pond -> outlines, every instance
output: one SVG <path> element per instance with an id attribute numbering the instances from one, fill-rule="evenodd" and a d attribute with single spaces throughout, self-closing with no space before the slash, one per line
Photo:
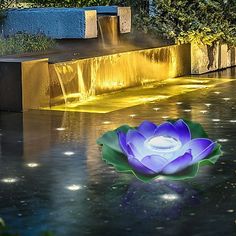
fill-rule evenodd
<path id="1" fill-rule="evenodd" d="M 38 236 L 44 231 L 52 231 L 56 236 L 71 235 L 109 235 L 118 236 L 133 235 L 137 236 L 146 235 L 190 235 L 199 236 L 234 235 L 236 231 L 236 158 L 234 154 L 236 150 L 236 79 L 210 88 L 203 88 L 157 102 L 153 101 L 140 105 L 103 114 L 73 112 L 43 111 L 31 111 L 23 113 L 0 112 L 0 215 L 12 230 L 24 236 Z M 142 183 L 131 175 L 115 172 L 113 167 L 106 165 L 101 159 L 100 147 L 95 142 L 103 133 L 124 124 L 136 126 L 144 120 L 160 123 L 169 118 L 184 118 L 201 123 L 211 138 L 220 142 L 223 147 L 224 155 L 214 166 L 203 167 L 196 178 L 184 181 L 172 181 L 158 180 L 147 183 Z M 219 73 L 212 73 L 203 77 L 212 80 L 220 80 L 220 77 L 227 78 L 236 78 L 235 68 Z"/>

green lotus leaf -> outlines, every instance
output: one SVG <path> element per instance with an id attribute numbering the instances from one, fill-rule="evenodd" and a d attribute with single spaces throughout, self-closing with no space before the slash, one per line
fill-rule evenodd
<path id="1" fill-rule="evenodd" d="M 216 147 L 215 148 L 211 154 L 206 158 L 200 161 L 199 160 L 199 164 L 200 166 L 211 165 L 215 164 L 218 160 L 223 154 L 222 150 L 221 149 L 221 145 L 217 143 Z"/>
<path id="2" fill-rule="evenodd" d="M 97 140 L 97 144 L 101 145 L 105 145 L 118 152 L 122 153 L 122 151 L 119 144 L 117 133 L 117 131 L 121 131 L 125 133 L 127 133 L 129 129 L 135 129 L 127 125 L 123 125 L 115 130 L 106 132 L 104 135 Z"/>

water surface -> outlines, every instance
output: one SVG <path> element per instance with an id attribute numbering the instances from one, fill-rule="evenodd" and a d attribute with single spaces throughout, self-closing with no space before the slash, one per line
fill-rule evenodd
<path id="1" fill-rule="evenodd" d="M 147 235 L 190 235 L 197 236 L 236 235 L 236 159 L 235 155 L 236 131 L 236 80 L 226 83 L 220 84 L 213 88 L 205 88 L 157 102 L 153 101 L 137 106 L 105 114 L 39 111 L 30 111 L 23 114 L 0 112 L 0 215 L 11 227 L 24 236 L 38 236 L 42 231 L 49 230 L 58 236 L 71 235 L 109 235 L 119 236 L 132 235 L 136 236 Z M 219 140 L 223 146 L 224 155 L 215 166 L 202 168 L 197 178 L 185 181 L 168 181 L 160 180 L 145 184 L 136 179 L 131 175 L 116 173 L 113 168 L 105 164 L 101 159 L 100 149 L 96 144 L 96 139 L 105 132 L 125 123 L 135 127 L 144 120 L 160 123 L 169 118 L 179 118 L 189 119 L 201 123 L 212 139 Z M 209 74 L 203 78 L 210 77 L 236 78 L 235 69 L 231 69 L 219 74 Z"/>

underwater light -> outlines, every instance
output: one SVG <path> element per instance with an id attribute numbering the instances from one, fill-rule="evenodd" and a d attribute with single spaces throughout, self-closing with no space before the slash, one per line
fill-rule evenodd
<path id="1" fill-rule="evenodd" d="M 57 131 L 64 131 L 66 129 L 62 127 L 59 128 L 56 128 Z"/>
<path id="2" fill-rule="evenodd" d="M 228 213 L 233 213 L 235 211 L 232 209 L 227 210 Z"/>
<path id="3" fill-rule="evenodd" d="M 213 122 L 220 122 L 222 120 L 218 119 L 212 119 Z"/>
<path id="4" fill-rule="evenodd" d="M 9 183 L 9 184 L 17 182 L 19 180 L 16 178 L 4 178 L 0 181 L 4 183 Z"/>
<path id="5" fill-rule="evenodd" d="M 204 114 L 208 112 L 207 110 L 201 110 L 200 113 Z"/>
<path id="6" fill-rule="evenodd" d="M 176 194 L 164 194 L 159 197 L 162 199 L 168 201 L 173 201 L 178 199 L 180 197 Z"/>
<path id="7" fill-rule="evenodd" d="M 170 117 L 168 116 L 162 116 L 163 119 L 168 119 Z"/>
<path id="8" fill-rule="evenodd" d="M 71 151 L 66 151 L 68 152 L 64 152 L 64 155 L 69 156 L 71 156 L 75 154 L 75 153 Z"/>
<path id="9" fill-rule="evenodd" d="M 111 122 L 109 121 L 105 121 L 101 123 L 105 124 L 111 124 Z"/>
<path id="10" fill-rule="evenodd" d="M 27 167 L 34 168 L 38 167 L 40 165 L 37 163 L 29 163 L 28 162 Z"/>
<path id="11" fill-rule="evenodd" d="M 213 104 L 208 103 L 204 104 L 208 107 L 209 107 Z"/>
<path id="12" fill-rule="evenodd" d="M 67 186 L 66 188 L 71 191 L 77 191 L 83 188 L 82 187 L 81 185 L 77 185 L 73 184 L 74 185 Z"/>
<path id="13" fill-rule="evenodd" d="M 219 142 L 227 142 L 229 140 L 227 139 L 218 139 Z"/>

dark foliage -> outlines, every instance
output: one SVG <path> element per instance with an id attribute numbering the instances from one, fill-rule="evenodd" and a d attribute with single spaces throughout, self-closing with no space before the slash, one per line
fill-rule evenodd
<path id="1" fill-rule="evenodd" d="M 232 0 L 231 1 L 221 0 L 202 0 L 196 1 L 190 0 L 154 0 L 151 10 L 151 15 L 144 11 L 135 16 L 135 24 L 138 29 L 148 33 L 160 35 L 164 38 L 173 39 L 178 43 L 185 43 L 194 42 L 199 44 L 210 45 L 214 44 L 217 41 L 231 45 L 236 45 L 236 30 L 235 26 L 236 20 L 236 1 Z"/>

